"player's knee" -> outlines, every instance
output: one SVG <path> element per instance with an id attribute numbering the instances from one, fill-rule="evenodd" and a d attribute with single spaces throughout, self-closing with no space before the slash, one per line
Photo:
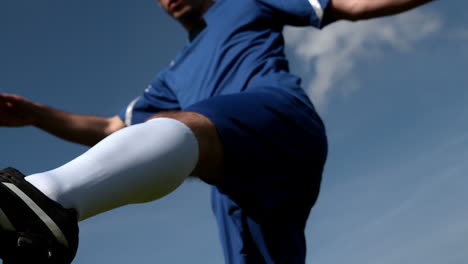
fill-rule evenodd
<path id="1" fill-rule="evenodd" d="M 162 112 L 150 117 L 150 119 L 162 117 L 175 119 L 187 125 L 194 132 L 199 144 L 199 159 L 196 167 L 191 174 L 191 175 L 199 178 L 209 184 L 215 184 L 221 181 L 223 177 L 223 145 L 220 137 L 214 123 L 204 116 L 198 113 L 192 112 L 187 112 L 169 111 L 167 112 Z"/>

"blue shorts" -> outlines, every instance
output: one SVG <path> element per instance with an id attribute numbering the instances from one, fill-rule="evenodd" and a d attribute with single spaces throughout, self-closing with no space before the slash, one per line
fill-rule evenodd
<path id="1" fill-rule="evenodd" d="M 262 88 L 249 90 L 241 93 L 214 97 L 195 104 L 183 110 L 202 114 L 207 117 L 215 124 L 224 145 L 225 169 L 225 181 L 212 188 L 212 207 L 218 223 L 226 261 L 227 264 L 256 263 L 286 263 L 290 264 L 305 263 L 306 249 L 304 231 L 308 215 L 318 196 L 322 173 L 327 153 L 327 141 L 323 124 L 309 100 L 298 98 L 283 90 Z"/>

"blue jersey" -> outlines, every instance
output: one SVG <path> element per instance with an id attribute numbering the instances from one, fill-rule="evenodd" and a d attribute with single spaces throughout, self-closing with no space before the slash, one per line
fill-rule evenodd
<path id="1" fill-rule="evenodd" d="M 300 85 L 300 79 L 289 72 L 288 63 L 284 53 L 284 43 L 282 32 L 284 25 L 305 26 L 309 25 L 319 28 L 323 26 L 323 14 L 329 0 L 219 0 L 204 14 L 204 19 L 207 25 L 197 36 L 193 41 L 189 41 L 169 65 L 156 76 L 142 96 L 133 101 L 130 105 L 120 112 L 120 117 L 129 125 L 142 122 L 150 116 L 162 110 L 182 110 L 195 103 L 208 98 L 219 95 L 232 94 L 259 87 L 269 87 L 283 89 L 300 98 L 307 98 Z"/>
<path id="2" fill-rule="evenodd" d="M 327 146 L 324 128 L 310 101 L 300 86 L 300 78 L 290 73 L 284 51 L 283 29 L 285 25 L 324 27 L 323 16 L 329 0 L 219 0 L 203 15 L 204 25 L 176 56 L 169 66 L 157 75 L 143 94 L 121 111 L 120 116 L 127 125 L 139 123 L 160 111 L 169 110 L 179 110 L 198 113 L 210 119 L 216 127 L 223 144 L 225 177 L 222 182 L 213 187 L 212 206 L 217 220 L 227 264 L 256 263 L 280 263 L 303 264 L 305 260 L 306 246 L 303 232 L 309 213 L 318 195 L 322 172 L 327 152 Z"/>

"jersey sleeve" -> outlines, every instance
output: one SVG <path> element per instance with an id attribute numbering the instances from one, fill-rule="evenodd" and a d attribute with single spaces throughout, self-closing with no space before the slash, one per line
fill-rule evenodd
<path id="1" fill-rule="evenodd" d="M 324 17 L 328 6 L 331 0 L 256 0 L 266 8 L 273 12 L 277 12 L 283 21 L 284 24 L 296 26 L 313 26 L 317 28 L 321 28 L 325 26 Z"/>
<path id="2" fill-rule="evenodd" d="M 145 90 L 142 95 L 136 98 L 120 111 L 119 116 L 127 126 L 144 122 L 149 117 L 162 111 L 173 110 L 177 110 L 181 108 L 176 97 L 170 88 L 166 84 L 163 77 L 163 72 L 157 76 Z"/>

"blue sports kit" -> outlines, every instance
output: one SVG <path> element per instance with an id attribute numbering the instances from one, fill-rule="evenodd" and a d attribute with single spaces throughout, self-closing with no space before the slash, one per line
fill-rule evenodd
<path id="1" fill-rule="evenodd" d="M 300 78 L 289 72 L 288 62 L 285 56 L 282 31 L 285 25 L 323 27 L 329 0 L 217 0 L 204 15 L 204 19 L 195 32 L 190 32 L 190 39 L 170 64 L 157 75 L 142 95 L 133 101 L 120 112 L 119 116 L 128 125 L 140 123 L 158 112 L 172 110 L 196 112 L 208 117 L 216 126 L 224 146 L 225 166 L 225 181 L 212 187 L 212 207 L 218 223 L 226 263 L 285 263 L 292 264 L 305 262 L 306 248 L 304 230 L 310 211 L 318 196 L 323 168 L 327 153 L 327 142 L 324 126 L 313 105 L 300 85 Z"/>

